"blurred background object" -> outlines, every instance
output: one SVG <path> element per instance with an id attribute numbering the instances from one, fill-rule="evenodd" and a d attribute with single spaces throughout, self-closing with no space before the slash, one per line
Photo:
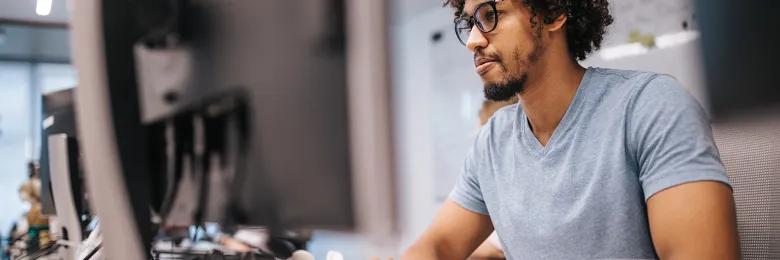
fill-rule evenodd
<path id="1" fill-rule="evenodd" d="M 703 49 L 708 91 L 713 111 L 717 118 L 722 120 L 728 117 L 762 114 L 774 115 L 780 121 L 780 89 L 777 87 L 780 81 L 780 70 L 777 63 L 780 58 L 780 50 L 777 46 L 780 36 L 777 32 L 780 25 L 780 19 L 777 15 L 780 10 L 780 2 L 755 0 L 735 2 L 723 0 L 706 1 L 696 0 L 701 25 Z"/>
<path id="2" fill-rule="evenodd" d="M 71 2 L 74 18 L 69 25 L 74 38 L 73 54 L 81 83 L 75 99 L 81 148 L 84 152 L 87 186 L 93 195 L 90 200 L 101 221 L 104 246 L 108 259 L 135 259 L 165 254 L 202 254 L 182 241 L 201 242 L 196 236 L 189 238 L 186 230 L 209 221 L 219 223 L 224 229 L 233 231 L 244 226 L 262 226 L 268 233 L 265 246 L 253 245 L 258 258 L 288 258 L 295 250 L 306 248 L 312 230 L 338 230 L 361 236 L 371 248 L 393 253 L 395 229 L 395 191 L 392 160 L 390 98 L 387 65 L 387 9 L 382 2 L 297 0 L 284 2 L 164 1 L 155 0 L 128 2 L 91 0 Z M 178 248 L 162 252 L 157 242 L 172 243 Z"/>

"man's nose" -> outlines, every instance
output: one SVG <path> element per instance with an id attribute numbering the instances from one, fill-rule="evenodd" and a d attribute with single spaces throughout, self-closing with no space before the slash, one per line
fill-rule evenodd
<path id="1" fill-rule="evenodd" d="M 485 48 L 488 42 L 481 31 L 475 26 L 474 26 L 471 31 L 468 38 L 466 47 L 469 49 L 473 52 L 475 52 L 477 48 Z"/>

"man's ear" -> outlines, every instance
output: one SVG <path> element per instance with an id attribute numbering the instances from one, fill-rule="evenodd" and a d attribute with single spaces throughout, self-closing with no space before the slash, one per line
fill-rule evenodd
<path id="1" fill-rule="evenodd" d="M 566 23 L 568 18 L 566 14 L 562 14 L 558 16 L 550 23 L 545 25 L 547 31 L 550 32 L 558 31 L 562 29 Z"/>

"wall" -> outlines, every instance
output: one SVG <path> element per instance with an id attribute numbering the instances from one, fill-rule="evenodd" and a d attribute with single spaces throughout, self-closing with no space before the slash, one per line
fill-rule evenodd
<path id="1" fill-rule="evenodd" d="M 28 64 L 0 62 L 0 189 L 0 215 L 0 229 L 2 236 L 6 236 L 12 222 L 19 218 L 25 207 L 20 200 L 18 193 L 19 186 L 27 177 L 26 163 L 29 158 L 30 149 L 29 128 L 29 103 L 30 73 L 31 68 Z"/>
<path id="2" fill-rule="evenodd" d="M 439 93 L 433 82 L 441 76 L 433 73 L 435 62 L 439 61 L 437 56 L 441 53 L 433 49 L 432 36 L 438 32 L 442 34 L 442 40 L 453 39 L 447 35 L 452 18 L 450 9 L 436 7 L 393 24 L 392 30 L 394 43 L 393 56 L 393 85 L 396 140 L 396 155 L 398 166 L 400 194 L 400 216 L 402 247 L 405 247 L 415 239 L 430 222 L 440 204 L 437 198 L 437 182 L 452 182 L 453 178 L 440 179 L 440 174 L 436 174 L 436 159 L 434 137 L 436 132 L 442 129 L 433 128 L 432 123 L 438 115 L 433 110 L 441 111 L 446 109 L 446 104 L 441 104 L 442 99 L 433 97 Z M 469 68 L 469 53 L 464 49 L 451 55 L 460 57 L 452 60 L 454 68 Z M 445 48 L 452 45 L 441 43 Z M 462 86 L 471 86 L 471 84 L 463 84 Z M 473 88 L 478 92 L 480 88 Z M 443 88 L 448 86 L 438 85 Z"/>
<path id="3" fill-rule="evenodd" d="M 21 201 L 18 194 L 18 189 L 21 183 L 27 179 L 27 161 L 38 158 L 40 129 L 40 109 L 35 107 L 40 105 L 40 96 L 42 92 L 49 92 L 75 86 L 76 82 L 75 72 L 69 64 L 37 64 L 22 62 L 0 62 L 0 210 L 0 229 L 2 236 L 6 236 L 11 224 L 18 219 L 28 207 Z"/>

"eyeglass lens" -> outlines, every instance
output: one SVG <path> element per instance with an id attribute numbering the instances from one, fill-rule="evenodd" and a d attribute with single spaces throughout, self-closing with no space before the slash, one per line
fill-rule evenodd
<path id="1" fill-rule="evenodd" d="M 493 31 L 497 24 L 498 19 L 497 12 L 495 8 L 495 2 L 490 1 L 479 5 L 476 9 L 473 17 L 469 18 L 464 17 L 458 18 L 455 22 L 455 29 L 457 38 L 463 45 L 467 44 L 473 26 L 476 25 L 480 31 L 487 33 Z"/>

